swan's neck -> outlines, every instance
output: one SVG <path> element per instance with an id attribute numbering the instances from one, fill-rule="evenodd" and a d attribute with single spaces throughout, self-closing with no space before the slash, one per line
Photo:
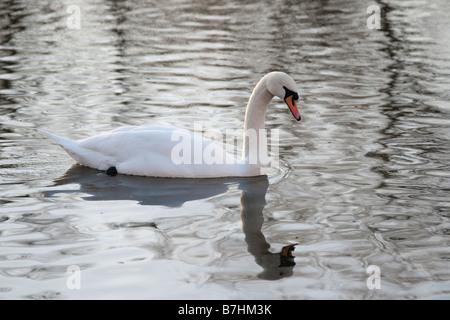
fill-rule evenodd
<path id="1" fill-rule="evenodd" d="M 242 156 L 246 163 L 260 165 L 262 159 L 267 159 L 267 140 L 265 128 L 265 116 L 268 105 L 274 96 L 267 90 L 265 78 L 263 78 L 257 85 L 253 91 L 247 106 L 245 115 L 243 139 L 243 151 Z"/>

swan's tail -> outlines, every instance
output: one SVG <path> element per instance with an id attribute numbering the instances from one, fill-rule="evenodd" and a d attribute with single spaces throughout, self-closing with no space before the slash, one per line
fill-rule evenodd
<path id="1" fill-rule="evenodd" d="M 61 137 L 51 133 L 44 130 L 39 130 L 40 134 L 41 133 L 62 147 L 67 151 L 68 151 L 75 148 L 77 146 L 77 142 L 74 140 L 63 137 Z"/>
<path id="2" fill-rule="evenodd" d="M 90 165 L 86 163 L 86 160 L 84 156 L 83 156 L 86 152 L 79 146 L 77 141 L 67 138 L 59 136 L 56 135 L 51 133 L 44 130 L 39 130 L 41 133 L 59 145 L 75 160 L 79 163 L 82 164 L 89 166 Z"/>
<path id="3" fill-rule="evenodd" d="M 41 133 L 62 147 L 77 163 L 93 168 L 101 170 L 105 170 L 111 166 L 115 165 L 113 160 L 111 157 L 104 155 L 94 150 L 84 148 L 80 145 L 78 141 L 56 135 L 51 133 L 44 130 L 39 130 Z"/>

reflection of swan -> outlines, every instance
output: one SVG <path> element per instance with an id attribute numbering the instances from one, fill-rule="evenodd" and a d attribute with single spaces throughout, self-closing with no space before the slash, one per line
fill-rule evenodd
<path id="1" fill-rule="evenodd" d="M 267 143 L 263 134 L 266 110 L 268 105 L 274 96 L 284 100 L 297 121 L 301 119 L 297 106 L 298 95 L 296 85 L 293 79 L 285 73 L 279 72 L 272 72 L 263 77 L 254 89 L 247 106 L 244 125 L 244 143 L 242 160 L 238 160 L 216 143 L 198 134 L 185 130 L 174 128 L 148 125 L 139 127 L 133 126 L 119 128 L 112 131 L 79 141 L 73 140 L 42 131 L 48 137 L 63 147 L 67 153 L 75 159 L 78 163 L 113 174 L 120 173 L 134 175 L 161 177 L 205 178 L 218 177 L 253 176 L 264 174 L 267 158 Z"/>
<path id="2" fill-rule="evenodd" d="M 72 192 L 89 194 L 82 199 L 90 201 L 117 200 L 133 200 L 142 205 L 161 205 L 169 207 L 180 207 L 184 202 L 212 197 L 226 192 L 231 184 L 237 184 L 236 178 L 196 179 L 172 179 L 156 178 L 122 175 L 111 178 L 90 168 L 78 165 L 74 165 L 66 174 L 55 182 L 55 185 L 77 184 L 80 185 L 73 190 L 48 189 L 42 193 L 47 196 L 52 196 L 56 194 Z"/>
<path id="3" fill-rule="evenodd" d="M 287 277 L 292 276 L 295 263 L 291 252 L 295 249 L 295 244 L 288 245 L 282 248 L 281 252 L 277 253 L 272 253 L 269 251 L 270 245 L 266 240 L 261 230 L 264 221 L 263 214 L 263 210 L 266 204 L 265 197 L 268 186 L 268 180 L 264 177 L 258 177 L 251 180 L 241 182 L 239 189 L 243 190 L 241 196 L 241 202 L 242 206 L 241 213 L 241 217 L 243 224 L 243 229 L 248 250 L 255 258 L 256 263 L 264 269 L 259 275 L 259 277 L 268 280 L 275 280 Z"/>
<path id="4" fill-rule="evenodd" d="M 265 196 L 269 183 L 266 176 L 233 178 L 201 179 L 172 179 L 150 178 L 122 175 L 112 178 L 103 173 L 99 173 L 92 169 L 81 166 L 75 165 L 62 177 L 55 182 L 56 188 L 51 187 L 44 191 L 44 195 L 50 197 L 63 193 L 84 193 L 88 195 L 82 199 L 90 201 L 117 200 L 133 200 L 142 205 L 162 205 L 170 207 L 180 207 L 184 202 L 215 196 L 227 192 L 230 187 L 234 186 L 241 190 L 241 215 L 248 252 L 254 256 L 256 263 L 264 269 L 259 277 L 270 280 L 278 279 L 292 275 L 295 264 L 292 254 L 295 244 L 287 245 L 278 253 L 269 252 L 270 245 L 266 240 L 261 230 L 264 221 L 263 212 L 265 205 Z M 71 190 L 66 190 L 71 184 L 80 185 Z M 66 187 L 62 190 L 60 186 Z"/>

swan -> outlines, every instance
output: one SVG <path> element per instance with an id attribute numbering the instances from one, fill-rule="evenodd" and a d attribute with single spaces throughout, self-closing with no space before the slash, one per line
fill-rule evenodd
<path id="1" fill-rule="evenodd" d="M 177 178 L 206 178 L 229 177 L 246 177 L 264 175 L 267 164 L 260 160 L 261 156 L 267 154 L 267 140 L 261 133 L 265 133 L 265 113 L 270 102 L 275 95 L 284 101 L 297 121 L 301 121 L 301 116 L 297 107 L 298 91 L 294 80 L 286 73 L 276 71 L 269 73 L 262 77 L 254 89 L 247 104 L 244 122 L 242 159 L 237 159 L 214 141 L 194 132 L 177 128 L 151 125 L 135 126 L 126 126 L 82 140 L 77 141 L 42 130 L 39 131 L 60 146 L 79 164 L 96 169 L 105 171 L 109 175 L 123 174 L 156 177 Z M 196 151 L 205 156 L 198 158 Z"/>

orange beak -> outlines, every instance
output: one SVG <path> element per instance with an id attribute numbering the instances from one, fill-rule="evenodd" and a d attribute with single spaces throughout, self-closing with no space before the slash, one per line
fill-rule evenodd
<path id="1" fill-rule="evenodd" d="M 284 100 L 288 106 L 292 114 L 298 122 L 299 121 L 301 120 L 301 116 L 297 107 L 297 100 L 294 99 L 293 95 L 287 96 Z"/>
<path id="2" fill-rule="evenodd" d="M 282 256 L 289 257 L 293 257 L 292 252 L 293 251 L 295 250 L 295 246 L 298 244 L 292 244 L 283 247 L 281 253 Z"/>

